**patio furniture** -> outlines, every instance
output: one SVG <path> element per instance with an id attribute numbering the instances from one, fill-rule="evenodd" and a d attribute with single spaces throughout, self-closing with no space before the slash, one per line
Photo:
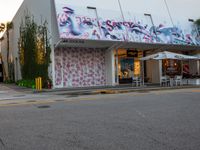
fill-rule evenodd
<path id="1" fill-rule="evenodd" d="M 177 75 L 176 77 L 175 75 L 174 82 L 176 86 L 180 85 L 181 87 L 182 83 L 182 76 Z"/>
<path id="2" fill-rule="evenodd" d="M 142 81 L 140 77 L 132 77 L 132 87 L 133 85 L 137 86 L 141 86 Z"/>
<path id="3" fill-rule="evenodd" d="M 162 85 L 167 86 L 171 83 L 170 82 L 169 77 L 167 76 L 161 76 L 160 81 L 160 86 L 164 86 Z"/>
<path id="4" fill-rule="evenodd" d="M 185 55 L 171 52 L 165 51 L 161 52 L 159 52 L 155 54 L 150 55 L 145 57 L 140 58 L 141 61 L 152 60 L 160 60 L 167 59 L 182 60 L 180 61 L 187 60 L 199 60 L 200 58 L 193 56 Z M 170 86 L 174 86 L 173 85 L 175 81 L 175 85 L 182 85 L 182 77 L 180 78 L 179 76 L 177 79 L 173 79 L 171 76 L 169 80 Z M 165 77 L 159 77 L 161 78 L 160 80 L 160 84 L 161 86 L 164 85 L 162 84 L 167 85 L 167 81 L 166 81 Z M 162 70 L 162 65 L 160 65 L 160 70 Z M 143 71 L 144 73 L 144 69 L 143 67 Z M 183 74 L 183 71 L 182 72 Z"/>

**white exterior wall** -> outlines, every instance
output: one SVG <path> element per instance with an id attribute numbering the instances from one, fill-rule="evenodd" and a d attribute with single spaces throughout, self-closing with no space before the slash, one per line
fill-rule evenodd
<path id="1" fill-rule="evenodd" d="M 175 0 L 177 1 L 171 0 L 166 0 L 167 2 L 172 19 L 172 22 L 171 20 L 164 0 L 151 0 L 153 1 L 145 0 L 121 0 L 122 12 L 129 12 L 139 14 L 138 17 L 143 16 L 144 18 L 144 13 L 148 13 L 152 16 L 154 24 L 159 26 L 160 22 L 165 22 L 168 26 L 173 26 L 173 23 L 184 27 L 188 27 L 192 24 L 188 22 L 189 18 L 195 20 L 200 17 L 200 9 L 199 11 L 200 1 L 198 0 Z M 14 62 L 16 57 L 18 61 L 18 46 L 19 30 L 20 24 L 25 15 L 25 12 L 28 10 L 38 24 L 45 20 L 48 22 L 48 26 L 49 32 L 51 38 L 52 54 L 51 52 L 52 65 L 50 70 L 50 74 L 54 74 L 54 58 L 54 45 L 58 44 L 59 38 L 59 34 L 58 34 L 56 14 L 54 4 L 54 0 L 24 0 L 24 1 L 19 10 L 13 19 L 13 23 L 14 27 L 11 35 L 10 46 L 10 50 L 13 54 Z M 98 9 L 103 9 L 120 11 L 118 0 L 83 0 L 66 0 L 66 3 L 76 6 L 87 7 L 87 6 L 96 7 L 98 12 Z M 107 84 L 113 84 L 115 76 L 114 75 L 114 55 L 112 51 L 106 53 L 107 63 L 106 70 L 108 69 L 106 76 L 107 76 Z M 6 38 L 2 44 L 2 53 L 6 60 Z M 19 61 L 16 65 L 15 61 L 15 67 L 18 66 L 18 69 L 16 77 L 19 80 L 21 76 L 19 69 Z M 125 21 L 127 16 L 125 14 Z"/>
<path id="2" fill-rule="evenodd" d="M 115 83 L 115 70 L 114 55 L 114 50 L 106 50 L 106 54 L 105 59 L 106 63 L 105 61 L 106 65 L 106 84 L 109 85 L 114 85 Z"/>

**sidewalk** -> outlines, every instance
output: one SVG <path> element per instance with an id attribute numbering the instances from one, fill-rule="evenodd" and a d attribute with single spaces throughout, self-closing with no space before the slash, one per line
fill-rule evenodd
<path id="1" fill-rule="evenodd" d="M 48 89 L 44 89 L 41 91 L 37 91 L 30 88 L 20 87 L 14 84 L 0 84 L 0 100 L 3 93 L 5 94 L 12 93 L 12 95 L 22 95 L 37 96 L 62 95 L 87 95 L 106 94 L 115 94 L 119 93 L 138 92 L 152 91 L 165 90 L 181 89 L 194 88 L 200 88 L 200 86 L 188 85 L 179 86 L 167 87 L 162 86 L 162 87 L 159 85 L 148 85 L 140 86 L 136 87 L 131 85 L 132 84 L 113 86 L 106 86 L 94 87 L 90 87 L 84 88 L 86 87 L 78 88 L 66 88 Z"/>
<path id="2" fill-rule="evenodd" d="M 192 88 L 200 88 L 200 86 L 188 85 L 181 86 L 165 87 L 162 86 L 162 88 L 159 84 L 155 85 L 147 85 L 141 86 L 135 87 L 137 86 L 133 86 L 130 84 L 126 84 L 128 85 L 109 86 L 94 87 L 82 88 L 69 88 L 51 89 L 44 89 L 43 88 L 42 93 L 47 93 L 51 95 L 88 95 L 105 94 L 115 94 L 120 93 L 137 92 L 153 91 L 164 90 L 183 89 Z"/>
<path id="3" fill-rule="evenodd" d="M 11 106 L 33 104 L 37 105 L 38 104 L 44 104 L 53 102 L 57 101 L 68 100 L 72 101 L 77 100 L 77 98 L 88 96 L 93 96 L 97 95 L 110 94 L 129 93 L 130 92 L 147 93 L 151 91 L 170 90 L 180 89 L 195 88 L 200 88 L 200 86 L 187 86 L 167 87 L 161 87 L 158 85 L 151 85 L 136 87 L 132 87 L 131 85 L 115 86 L 96 87 L 84 88 L 71 88 L 51 89 L 44 89 L 40 92 L 36 92 L 35 90 L 28 88 L 20 87 L 14 84 L 0 84 L 0 106 Z"/>
<path id="4" fill-rule="evenodd" d="M 0 86 L 0 100 L 1 102 L 7 100 L 11 101 L 14 100 L 24 100 L 45 99 L 49 98 L 49 96 L 41 94 L 34 94 L 33 90 L 28 88 L 22 87 L 20 87 L 14 84 L 5 84 L 1 83 Z"/>

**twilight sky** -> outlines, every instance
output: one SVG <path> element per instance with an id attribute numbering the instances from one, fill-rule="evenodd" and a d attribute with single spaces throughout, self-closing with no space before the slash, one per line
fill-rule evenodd
<path id="1" fill-rule="evenodd" d="M 17 11 L 19 7 L 23 1 L 24 0 L 0 0 L 0 23 L 3 22 L 11 21 Z"/>

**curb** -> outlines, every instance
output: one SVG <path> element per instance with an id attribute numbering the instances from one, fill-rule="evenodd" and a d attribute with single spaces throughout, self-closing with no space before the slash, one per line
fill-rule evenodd
<path id="1" fill-rule="evenodd" d="M 200 88 L 200 86 L 182 86 L 180 87 L 161 87 L 157 88 L 159 87 L 153 88 L 149 88 L 133 89 L 128 89 L 128 90 L 126 89 L 122 90 L 124 89 L 120 90 L 119 89 L 113 90 L 109 90 L 111 89 L 105 90 L 106 89 L 102 90 L 98 90 L 93 93 L 96 94 L 113 94 L 126 93 L 133 92 L 144 91 L 142 92 L 151 91 L 159 91 L 170 90 L 183 89 L 196 88 Z"/>

